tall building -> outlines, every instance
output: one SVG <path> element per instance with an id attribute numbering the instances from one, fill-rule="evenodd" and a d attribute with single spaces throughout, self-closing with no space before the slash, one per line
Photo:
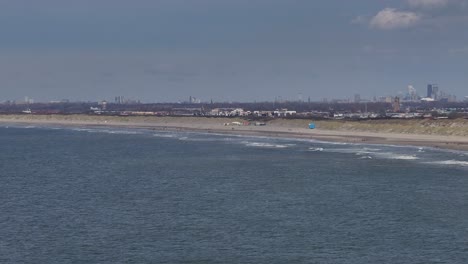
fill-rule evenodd
<path id="1" fill-rule="evenodd" d="M 439 98 L 439 89 L 437 85 L 433 85 L 432 88 L 432 97 L 434 100 L 438 100 Z"/>
<path id="2" fill-rule="evenodd" d="M 432 84 L 428 84 L 427 87 L 427 97 L 430 98 L 432 97 L 432 90 L 433 92 Z"/>
<path id="3" fill-rule="evenodd" d="M 427 89 L 427 97 L 430 98 L 435 99 L 433 100 L 438 100 L 439 94 L 439 89 L 437 84 L 428 84 Z"/>
<path id="4" fill-rule="evenodd" d="M 418 95 L 416 90 L 412 85 L 408 85 L 408 92 L 407 97 L 406 99 L 410 101 L 418 101 Z"/>
<path id="5" fill-rule="evenodd" d="M 125 102 L 125 98 L 122 96 L 116 96 L 114 99 L 115 104 L 124 104 Z"/>
<path id="6" fill-rule="evenodd" d="M 400 112 L 400 99 L 399 97 L 395 97 L 393 103 L 393 111 L 396 112 Z"/>

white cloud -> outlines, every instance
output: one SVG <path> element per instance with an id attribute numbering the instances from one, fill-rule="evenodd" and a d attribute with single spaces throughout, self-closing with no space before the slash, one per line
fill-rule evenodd
<path id="1" fill-rule="evenodd" d="M 406 11 L 400 11 L 394 8 L 385 8 L 375 15 L 370 21 L 370 26 L 373 28 L 388 30 L 402 28 L 407 28 L 412 26 L 418 23 L 422 19 L 422 15 L 414 12 Z"/>
<path id="2" fill-rule="evenodd" d="M 413 7 L 426 8 L 436 8 L 443 7 L 449 4 L 449 0 L 408 0 L 408 4 Z"/>

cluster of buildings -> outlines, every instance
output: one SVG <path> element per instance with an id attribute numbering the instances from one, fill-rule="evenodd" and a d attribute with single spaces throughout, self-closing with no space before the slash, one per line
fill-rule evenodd
<path id="1" fill-rule="evenodd" d="M 114 103 L 117 104 L 140 104 L 140 101 L 138 100 L 125 98 L 124 96 L 116 96 L 114 99 Z"/>
<path id="2" fill-rule="evenodd" d="M 228 117 L 246 117 L 250 116 L 259 117 L 288 117 L 297 115 L 297 111 L 293 111 L 286 109 L 280 109 L 272 111 L 263 111 L 259 110 L 255 111 L 247 111 L 241 108 L 233 108 L 235 109 L 227 108 L 215 108 L 205 114 L 209 116 Z"/>
<path id="3" fill-rule="evenodd" d="M 452 109 L 442 108 L 440 109 L 432 109 L 432 111 L 419 110 L 408 112 L 410 111 L 386 111 L 377 113 L 375 112 L 360 112 L 338 111 L 312 111 L 302 112 L 290 111 L 286 109 L 271 111 L 245 111 L 241 109 L 226 110 L 225 112 L 219 112 L 217 108 L 203 116 L 242 117 L 255 117 L 278 118 L 301 118 L 324 119 L 332 119 L 336 120 L 347 119 L 359 120 L 374 119 L 418 119 L 422 118 L 441 119 L 449 118 L 450 114 L 458 109 Z M 468 109 L 456 113 L 464 114 L 464 116 L 468 117 Z M 394 108 L 398 108 L 395 105 Z"/>
<path id="4" fill-rule="evenodd" d="M 361 99 L 359 94 L 354 94 L 354 103 L 366 102 L 372 102 L 395 103 L 395 97 L 398 97 L 401 102 L 457 102 L 457 97 L 454 95 L 445 92 L 439 89 L 439 86 L 436 84 L 428 84 L 425 96 L 420 96 L 414 86 L 408 85 L 406 94 L 400 92 L 398 96 L 387 96 L 375 97 L 370 101 Z"/>
<path id="5" fill-rule="evenodd" d="M 312 118 L 335 119 L 363 119 L 386 118 L 422 118 L 447 116 L 450 111 L 468 115 L 468 95 L 464 99 L 464 103 L 455 97 L 440 90 L 438 84 L 428 84 L 422 97 L 413 86 L 409 85 L 406 92 L 401 92 L 396 96 L 375 97 L 371 100 L 362 98 L 359 94 L 355 94 L 353 99 L 337 100 L 325 100 L 321 102 L 311 102 L 310 97 L 305 102 L 300 95 L 299 101 L 288 101 L 276 97 L 274 102 L 244 103 L 224 103 L 204 102 L 193 96 L 189 96 L 185 102 L 169 103 L 141 104 L 139 100 L 128 99 L 123 96 L 115 96 L 113 101 L 87 102 L 71 102 L 67 100 L 53 101 L 46 103 L 35 103 L 33 99 L 25 97 L 24 101 L 14 102 L 8 101 L 0 105 L 0 113 L 48 114 L 89 114 L 129 116 L 133 115 L 140 116 L 198 116 L 221 117 L 270 118 Z M 447 106 L 457 108 L 447 110 Z"/>
<path id="6" fill-rule="evenodd" d="M 439 101 L 454 102 L 458 101 L 455 95 L 452 95 L 439 90 L 439 89 L 438 85 L 434 84 L 428 84 L 427 89 L 427 95 L 426 97 L 421 99 L 421 100 L 426 101 Z"/>

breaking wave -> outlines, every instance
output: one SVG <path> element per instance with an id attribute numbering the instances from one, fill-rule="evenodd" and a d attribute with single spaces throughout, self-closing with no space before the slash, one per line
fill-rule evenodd
<path id="1" fill-rule="evenodd" d="M 416 160 L 421 159 L 415 155 L 396 154 L 396 153 L 389 152 L 385 152 L 383 153 L 377 153 L 373 154 L 380 158 L 383 158 L 397 160 Z"/>
<path id="2" fill-rule="evenodd" d="M 282 144 L 277 144 L 261 142 L 243 142 L 245 146 L 250 147 L 270 148 L 288 148 L 288 145 Z"/>
<path id="3" fill-rule="evenodd" d="M 468 167 L 468 161 L 450 160 L 446 160 L 445 161 L 441 161 L 427 162 L 429 164 L 448 165 L 454 165 L 459 166 Z"/>
<path id="4" fill-rule="evenodd" d="M 310 151 L 316 152 L 320 152 L 324 151 L 324 148 L 309 148 Z"/>

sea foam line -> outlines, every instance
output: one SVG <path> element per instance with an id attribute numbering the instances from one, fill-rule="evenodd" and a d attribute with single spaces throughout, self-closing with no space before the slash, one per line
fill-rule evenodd
<path id="1" fill-rule="evenodd" d="M 450 160 L 443 160 L 445 161 L 440 161 L 426 162 L 426 164 L 430 164 L 445 165 L 456 165 L 466 167 L 468 167 L 468 161 Z"/>

